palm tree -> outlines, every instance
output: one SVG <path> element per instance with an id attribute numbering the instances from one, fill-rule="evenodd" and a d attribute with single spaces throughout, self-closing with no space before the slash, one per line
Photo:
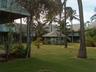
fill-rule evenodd
<path id="1" fill-rule="evenodd" d="M 77 0 L 79 9 L 79 13 L 80 21 L 80 47 L 78 57 L 81 58 L 86 58 L 87 56 L 86 50 L 85 39 L 85 33 L 84 24 L 83 11 L 82 0 Z"/>
<path id="2" fill-rule="evenodd" d="M 47 27 L 48 28 L 47 26 L 46 28 L 46 23 L 47 22 L 43 23 L 40 21 L 39 20 L 35 26 L 36 39 L 36 42 L 35 42 L 38 49 L 40 48 L 40 45 L 43 39 L 42 40 L 42 35 L 45 35 L 43 34 L 48 33 Z"/>

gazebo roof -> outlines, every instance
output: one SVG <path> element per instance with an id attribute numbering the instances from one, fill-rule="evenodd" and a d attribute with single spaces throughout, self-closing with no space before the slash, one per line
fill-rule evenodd
<path id="1" fill-rule="evenodd" d="M 67 35 L 69 36 L 79 37 L 80 36 L 79 32 L 75 32 L 73 33 L 74 34 L 70 33 Z"/>
<path id="2" fill-rule="evenodd" d="M 45 37 L 65 37 L 65 35 L 57 31 L 53 31 L 44 35 L 42 36 Z"/>

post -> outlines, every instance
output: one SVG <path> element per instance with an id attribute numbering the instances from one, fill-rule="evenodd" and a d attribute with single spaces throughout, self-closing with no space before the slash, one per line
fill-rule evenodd
<path id="1" fill-rule="evenodd" d="M 20 35 L 19 39 L 20 37 L 19 43 L 21 46 L 22 42 L 22 17 L 20 20 L 20 29 L 18 30 L 20 30 L 19 34 L 20 32 L 19 36 Z"/>

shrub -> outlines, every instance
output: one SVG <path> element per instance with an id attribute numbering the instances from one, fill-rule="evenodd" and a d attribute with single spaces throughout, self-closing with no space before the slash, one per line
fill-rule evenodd
<path id="1" fill-rule="evenodd" d="M 90 47 L 96 47 L 96 29 L 94 28 L 87 30 L 86 33 L 86 45 Z"/>
<path id="2" fill-rule="evenodd" d="M 18 45 L 14 45 L 14 47 L 11 53 L 12 54 L 16 57 L 22 58 L 26 57 L 26 47 L 25 49 L 23 45 L 16 44 Z"/>

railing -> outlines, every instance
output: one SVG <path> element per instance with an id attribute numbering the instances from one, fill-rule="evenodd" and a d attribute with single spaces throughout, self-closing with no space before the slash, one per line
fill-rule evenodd
<path id="1" fill-rule="evenodd" d="M 0 24 L 0 32 L 9 32 L 11 28 L 12 32 L 14 32 L 16 31 L 15 26 L 12 26 L 12 24 L 8 24 L 10 23 L 6 24 Z M 13 23 L 13 25 L 14 25 L 14 24 Z"/>

